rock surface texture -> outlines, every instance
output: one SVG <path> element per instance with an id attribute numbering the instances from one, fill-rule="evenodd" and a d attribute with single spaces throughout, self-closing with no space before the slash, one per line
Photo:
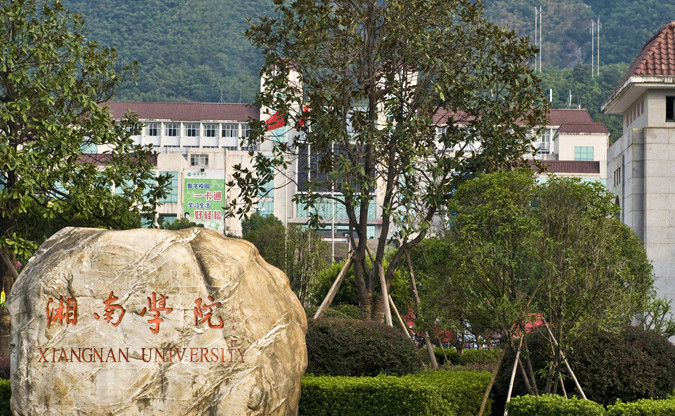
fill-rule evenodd
<path id="1" fill-rule="evenodd" d="M 225 238 L 213 231 L 196 228 L 177 231 L 151 230 L 108 231 L 95 229 L 66 228 L 49 239 L 27 265 L 12 289 L 8 305 L 12 320 L 11 349 L 12 411 L 22 415 L 297 415 L 301 377 L 307 365 L 305 340 L 306 318 L 300 303 L 290 289 L 287 277 L 262 259 L 253 245 L 242 240 Z"/>

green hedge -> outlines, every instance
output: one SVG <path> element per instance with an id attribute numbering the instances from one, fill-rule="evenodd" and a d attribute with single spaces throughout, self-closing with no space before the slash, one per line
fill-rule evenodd
<path id="1" fill-rule="evenodd" d="M 12 416 L 12 411 L 11 413 L 10 409 L 11 387 L 10 380 L 0 379 L 0 416 Z"/>
<path id="2" fill-rule="evenodd" d="M 420 416 L 454 415 L 465 416 L 477 414 L 485 390 L 491 375 L 486 372 L 472 372 L 426 371 L 417 374 L 398 377 L 381 375 L 376 377 L 339 377 L 306 375 L 302 381 L 302 391 L 299 409 L 299 415 L 326 416 L 348 416 L 352 415 L 367 416 L 403 415 Z"/>
<path id="3" fill-rule="evenodd" d="M 555 416 L 652 416 L 670 416 L 675 415 L 675 399 L 661 400 L 643 399 L 628 403 L 618 401 L 613 405 L 609 405 L 605 411 L 602 405 L 591 401 L 574 398 L 570 399 L 555 395 L 544 395 L 540 396 L 519 396 L 512 398 L 508 405 L 509 416 L 536 416 L 540 415 Z"/>
<path id="4" fill-rule="evenodd" d="M 460 356 L 455 348 L 448 348 L 442 349 L 438 347 L 433 350 L 437 361 L 440 365 L 444 364 L 446 357 L 449 362 L 454 365 L 488 364 L 494 363 L 498 360 L 501 350 L 481 350 L 467 349 L 463 350 L 463 354 Z"/>
<path id="5" fill-rule="evenodd" d="M 675 399 L 664 400 L 642 399 L 634 402 L 627 403 L 623 403 L 619 401 L 615 404 L 607 407 L 607 416 L 668 416 L 675 415 Z"/>
<path id="6" fill-rule="evenodd" d="M 538 416 L 542 415 L 553 416 L 605 416 L 605 410 L 603 406 L 592 401 L 574 398 L 568 400 L 562 396 L 545 394 L 540 396 L 521 396 L 513 397 L 507 406 L 509 416 Z"/>

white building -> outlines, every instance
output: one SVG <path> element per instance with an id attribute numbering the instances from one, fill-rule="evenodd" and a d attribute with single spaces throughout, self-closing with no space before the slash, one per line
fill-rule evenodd
<path id="1" fill-rule="evenodd" d="M 655 284 L 661 295 L 671 299 L 675 298 L 675 228 L 675 21 L 667 25 L 647 42 L 615 90 L 602 107 L 603 112 L 623 115 L 623 136 L 609 148 L 608 155 L 609 188 L 617 197 L 617 202 L 621 208 L 620 219 L 634 230 L 643 242 L 649 259 L 654 267 Z"/>
<path id="2" fill-rule="evenodd" d="M 607 179 L 607 150 L 609 142 L 609 131 L 603 123 L 594 123 L 587 110 L 569 109 L 551 109 L 549 113 L 549 124 L 536 144 L 538 151 L 536 156 L 547 168 L 549 172 L 561 176 L 579 177 L 585 180 L 594 180 L 606 185 Z"/>

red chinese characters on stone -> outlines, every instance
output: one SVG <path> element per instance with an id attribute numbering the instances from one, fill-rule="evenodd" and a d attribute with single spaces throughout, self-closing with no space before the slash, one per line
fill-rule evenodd
<path id="1" fill-rule="evenodd" d="M 212 310 L 221 306 L 221 302 L 214 302 L 214 299 L 212 296 L 208 296 L 208 301 L 213 303 L 208 305 L 204 304 L 201 298 L 196 299 L 195 302 L 196 305 L 194 309 L 195 327 L 207 321 L 209 328 L 218 329 L 222 328 L 224 324 L 222 317 L 218 317 L 220 323 L 216 324 L 212 323 L 211 319 L 212 317 Z"/>
<path id="2" fill-rule="evenodd" d="M 113 291 L 111 291 L 108 299 L 104 303 L 105 307 L 103 316 L 106 321 L 116 327 L 119 325 L 125 313 L 125 309 L 121 305 L 112 303 L 118 300 Z M 119 311 L 119 315 L 117 320 L 113 323 L 111 323 L 115 311 Z M 100 319 L 100 315 L 97 313 L 92 314 L 96 320 Z"/>
<path id="3" fill-rule="evenodd" d="M 66 324 L 76 325 L 78 316 L 77 307 L 77 300 L 74 298 L 69 298 L 65 300 L 65 304 L 62 296 L 59 296 L 59 306 L 50 308 L 51 303 L 56 301 L 50 297 L 47 302 L 46 310 L 47 318 L 47 327 L 49 328 L 52 322 L 58 322 L 62 325 L 65 318 Z"/>
<path id="4" fill-rule="evenodd" d="M 156 293 L 152 291 L 152 298 L 148 297 L 148 308 L 144 307 L 140 315 L 143 316 L 148 312 L 149 312 L 154 314 L 154 318 L 147 321 L 152 325 L 156 325 L 149 330 L 154 333 L 158 333 L 160 328 L 160 323 L 164 321 L 160 316 L 163 311 L 167 314 L 172 312 L 174 308 L 167 308 L 166 303 L 167 297 L 161 294 L 160 294 L 158 298 Z"/>

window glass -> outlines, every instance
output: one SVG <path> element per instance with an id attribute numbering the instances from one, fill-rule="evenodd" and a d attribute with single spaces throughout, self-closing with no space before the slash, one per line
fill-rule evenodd
<path id="1" fill-rule="evenodd" d="M 594 160 L 594 154 L 593 150 L 594 150 L 593 146 L 574 146 L 574 160 L 579 161 L 590 161 Z"/>

